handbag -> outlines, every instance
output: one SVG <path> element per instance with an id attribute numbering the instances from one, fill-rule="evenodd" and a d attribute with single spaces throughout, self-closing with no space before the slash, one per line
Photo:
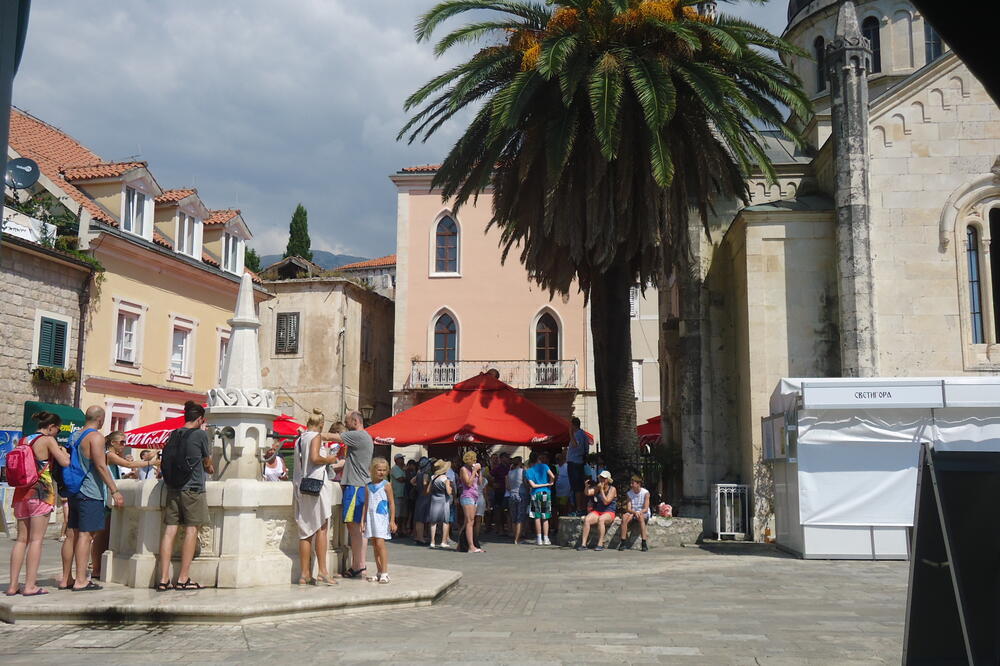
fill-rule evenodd
<path id="1" fill-rule="evenodd" d="M 317 479 L 306 476 L 303 476 L 299 484 L 299 490 L 302 494 L 314 496 L 318 496 L 322 490 L 325 482 L 325 479 Z M 300 457 L 300 467 L 305 475 L 306 468 L 301 445 L 301 435 L 296 442 L 296 448 Z"/>

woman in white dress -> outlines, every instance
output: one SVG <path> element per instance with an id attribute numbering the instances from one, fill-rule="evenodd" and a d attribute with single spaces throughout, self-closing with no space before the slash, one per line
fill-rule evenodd
<path id="1" fill-rule="evenodd" d="M 265 462 L 263 472 L 263 480 L 271 482 L 284 481 L 288 480 L 287 469 L 283 460 L 276 446 L 272 446 L 266 453 L 264 458 Z"/>
<path id="2" fill-rule="evenodd" d="M 327 568 L 328 526 L 332 511 L 332 488 L 327 478 L 327 466 L 331 461 L 332 456 L 328 457 L 330 449 L 323 443 L 331 438 L 330 433 L 322 433 L 325 418 L 321 412 L 315 408 L 307 423 L 307 429 L 296 439 L 293 475 L 293 491 L 296 522 L 299 534 L 299 549 L 301 568 L 299 584 L 304 585 L 314 582 L 318 584 L 334 585 L 338 582 L 330 576 Z M 321 491 L 315 495 L 303 493 L 300 487 L 302 479 L 306 477 L 322 481 Z M 318 575 L 312 579 L 312 553 L 315 549 Z"/>

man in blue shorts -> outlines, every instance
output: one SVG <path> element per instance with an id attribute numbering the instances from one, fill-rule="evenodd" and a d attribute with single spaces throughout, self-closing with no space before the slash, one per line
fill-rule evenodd
<path id="1" fill-rule="evenodd" d="M 346 448 L 346 459 L 341 483 L 343 494 L 343 520 L 347 527 L 352 557 L 351 566 L 342 576 L 349 578 L 359 577 L 366 569 L 366 545 L 361 528 L 364 512 L 366 485 L 371 481 L 369 470 L 371 465 L 374 444 L 372 438 L 364 429 L 363 417 L 360 412 L 354 411 L 347 415 L 345 421 L 348 431 L 332 434 L 332 440 L 343 443 Z"/>

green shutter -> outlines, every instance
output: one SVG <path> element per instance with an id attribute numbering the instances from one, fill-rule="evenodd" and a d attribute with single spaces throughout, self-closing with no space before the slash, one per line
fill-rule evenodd
<path id="1" fill-rule="evenodd" d="M 42 317 L 40 322 L 39 345 L 37 364 L 43 366 L 64 367 L 66 362 L 67 322 Z"/>

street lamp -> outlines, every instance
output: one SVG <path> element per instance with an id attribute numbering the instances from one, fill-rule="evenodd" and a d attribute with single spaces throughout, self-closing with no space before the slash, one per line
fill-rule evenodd
<path id="1" fill-rule="evenodd" d="M 360 411 L 364 420 L 365 424 L 369 424 L 371 420 L 374 411 L 374 407 L 370 405 L 365 405 L 360 407 Z"/>

